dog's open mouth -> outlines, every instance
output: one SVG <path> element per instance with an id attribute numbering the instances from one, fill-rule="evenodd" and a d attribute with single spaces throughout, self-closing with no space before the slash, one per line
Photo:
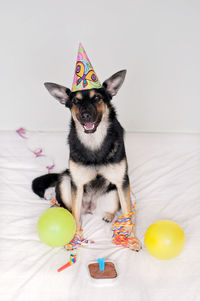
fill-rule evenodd
<path id="1" fill-rule="evenodd" d="M 90 133 L 94 133 L 97 129 L 97 128 L 99 125 L 102 119 L 102 115 L 100 113 L 99 116 L 94 121 L 88 120 L 90 121 L 86 121 L 84 122 L 83 120 L 79 120 L 79 121 L 83 127 L 85 133 L 89 134 Z"/>
<path id="2" fill-rule="evenodd" d="M 83 126 L 86 134 L 87 133 L 94 133 L 96 131 L 97 125 L 96 126 L 95 122 L 86 122 Z"/>

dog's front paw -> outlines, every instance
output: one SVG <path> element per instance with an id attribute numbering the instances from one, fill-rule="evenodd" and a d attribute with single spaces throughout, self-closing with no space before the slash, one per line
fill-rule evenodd
<path id="1" fill-rule="evenodd" d="M 103 218 L 104 221 L 108 223 L 112 222 L 114 218 L 114 214 L 110 213 L 106 213 Z"/>
<path id="2" fill-rule="evenodd" d="M 128 247 L 130 249 L 138 252 L 139 251 L 142 249 L 142 245 L 139 239 L 133 235 L 134 236 L 131 236 L 128 240 L 127 248 Z"/>

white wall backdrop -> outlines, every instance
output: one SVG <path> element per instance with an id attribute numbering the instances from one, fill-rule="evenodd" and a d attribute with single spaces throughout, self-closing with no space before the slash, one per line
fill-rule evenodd
<path id="1" fill-rule="evenodd" d="M 78 42 L 82 42 L 101 82 L 117 71 L 124 68 L 128 70 L 127 77 L 124 85 L 114 100 L 121 123 L 128 131 L 167 132 L 200 132 L 200 0 L 195 0 L 108 0 L 78 0 L 74 1 L 60 0 L 24 0 L 12 1 L 0 1 L 0 27 L 1 35 L 0 58 L 0 79 L 1 87 L 0 104 L 0 130 L 12 130 L 22 126 L 30 130 L 66 130 L 70 115 L 66 109 L 50 96 L 43 86 L 43 82 L 50 81 L 71 87 L 77 54 Z"/>

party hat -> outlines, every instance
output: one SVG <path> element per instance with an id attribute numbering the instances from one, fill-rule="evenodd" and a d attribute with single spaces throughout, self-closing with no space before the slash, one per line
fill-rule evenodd
<path id="1" fill-rule="evenodd" d="M 75 69 L 75 73 L 72 88 L 72 92 L 97 88 L 101 88 L 101 84 L 97 76 L 87 55 L 81 43 L 79 45 L 77 60 Z"/>

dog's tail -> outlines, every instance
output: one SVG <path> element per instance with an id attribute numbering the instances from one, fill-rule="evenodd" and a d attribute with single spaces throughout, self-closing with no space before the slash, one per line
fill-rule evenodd
<path id="1" fill-rule="evenodd" d="M 47 188 L 56 186 L 57 183 L 59 179 L 59 175 L 61 174 L 55 173 L 51 173 L 35 178 L 32 182 L 32 189 L 34 193 L 43 198 L 44 196 L 45 191 Z"/>

